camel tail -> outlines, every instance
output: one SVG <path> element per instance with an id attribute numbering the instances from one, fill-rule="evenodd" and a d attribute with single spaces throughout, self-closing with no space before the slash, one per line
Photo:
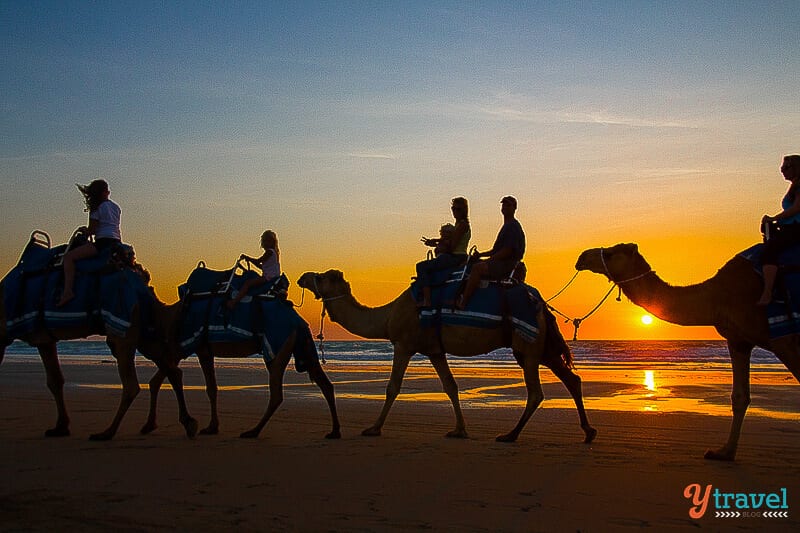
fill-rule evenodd
<path id="1" fill-rule="evenodd" d="M 543 362 L 546 364 L 556 362 L 561 363 L 569 369 L 574 369 L 574 361 L 572 353 L 569 347 L 561 333 L 555 317 L 551 311 L 545 306 L 544 310 L 547 327 L 546 333 Z"/>

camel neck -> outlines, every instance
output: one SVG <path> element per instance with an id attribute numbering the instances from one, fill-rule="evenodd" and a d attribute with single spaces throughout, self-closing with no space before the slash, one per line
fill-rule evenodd
<path id="1" fill-rule="evenodd" d="M 324 303 L 331 320 L 339 324 L 351 333 L 367 339 L 389 339 L 388 326 L 391 303 L 377 308 L 370 308 L 359 303 L 350 293 L 339 298 L 332 299 Z"/>
<path id="2" fill-rule="evenodd" d="M 714 307 L 708 289 L 708 282 L 689 286 L 672 286 L 661 279 L 654 273 L 650 274 L 620 285 L 623 293 L 633 302 L 662 320 L 681 325 L 714 325 L 715 321 Z"/>

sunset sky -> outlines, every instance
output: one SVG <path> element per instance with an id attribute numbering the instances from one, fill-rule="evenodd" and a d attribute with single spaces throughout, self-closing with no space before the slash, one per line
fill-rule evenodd
<path id="1" fill-rule="evenodd" d="M 369 306 L 385 303 L 404 291 L 427 249 L 418 240 L 450 220 L 449 199 L 464 195 L 470 202 L 473 241 L 482 251 L 490 248 L 501 222 L 499 198 L 514 194 L 527 236 L 529 280 L 548 298 L 574 274 L 574 262 L 584 248 L 634 241 L 659 275 L 673 284 L 697 283 L 711 276 L 727 259 L 760 239 L 758 224 L 762 214 L 777 212 L 786 186 L 778 170 L 784 153 L 800 153 L 800 11 L 796 2 L 345 2 L 41 2 L 1 0 L 0 7 L 0 203 L 4 224 L 0 236 L 0 274 L 12 269 L 32 230 L 40 228 L 62 243 L 87 219 L 76 184 L 103 177 L 123 210 L 123 239 L 135 246 L 138 258 L 151 272 L 158 295 L 168 303 L 199 260 L 219 269 L 230 267 L 241 252 L 257 256 L 261 231 L 272 228 L 279 236 L 283 269 L 293 282 L 289 297 L 299 303 L 298 277 L 307 270 L 343 269 L 358 299 Z M 718 338 L 712 329 L 641 323 L 642 309 L 610 299 L 579 331 L 582 339 L 667 339 Z M 583 316 L 610 287 L 603 277 L 582 272 L 574 286 L 552 304 L 569 316 Z M 318 329 L 320 304 L 307 298 L 301 313 Z M 342 331 L 327 325 L 328 338 L 343 338 Z"/>

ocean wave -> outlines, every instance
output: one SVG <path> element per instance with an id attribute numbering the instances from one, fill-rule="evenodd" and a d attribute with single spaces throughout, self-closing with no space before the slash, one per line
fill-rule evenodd
<path id="1" fill-rule="evenodd" d="M 646 341 L 636 340 L 632 341 L 575 341 L 569 343 L 577 366 L 662 365 L 685 365 L 697 370 L 716 369 L 731 364 L 725 341 Z M 320 353 L 328 360 L 345 363 L 391 362 L 393 353 L 391 343 L 387 341 L 326 341 L 321 347 Z M 99 357 L 112 357 L 105 341 L 91 340 L 60 341 L 58 348 L 61 355 Z M 493 365 L 515 364 L 511 349 L 503 348 L 483 355 L 468 357 L 448 356 L 449 361 L 455 366 L 472 364 Z M 756 347 L 751 357 L 751 366 L 756 370 L 763 368 L 783 367 L 782 363 L 770 352 Z M 8 356 L 20 356 L 39 357 L 36 349 L 17 340 L 5 349 Z M 420 355 L 416 355 L 414 360 L 425 359 Z M 256 354 L 251 358 L 261 358 Z"/>

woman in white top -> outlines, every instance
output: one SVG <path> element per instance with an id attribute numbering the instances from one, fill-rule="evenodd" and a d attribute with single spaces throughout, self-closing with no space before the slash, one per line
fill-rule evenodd
<path id="1" fill-rule="evenodd" d="M 242 254 L 240 258 L 258 267 L 262 270 L 262 276 L 257 278 L 252 278 L 244 282 L 236 297 L 227 302 L 228 308 L 233 309 L 241 299 L 245 297 L 250 289 L 256 287 L 261 286 L 275 279 L 281 274 L 280 260 L 280 255 L 276 233 L 271 230 L 266 230 L 261 237 L 261 246 L 265 253 L 260 258 L 255 258 Z"/>
<path id="2" fill-rule="evenodd" d="M 74 298 L 74 288 L 75 262 L 96 255 L 103 250 L 121 242 L 120 225 L 121 208 L 109 198 L 110 192 L 106 180 L 98 179 L 85 186 L 78 185 L 79 189 L 84 196 L 86 205 L 86 209 L 89 213 L 89 223 L 86 233 L 95 237 L 94 242 L 88 242 L 70 250 L 63 257 L 64 283 L 64 289 L 60 300 L 56 306 L 62 307 Z"/>

